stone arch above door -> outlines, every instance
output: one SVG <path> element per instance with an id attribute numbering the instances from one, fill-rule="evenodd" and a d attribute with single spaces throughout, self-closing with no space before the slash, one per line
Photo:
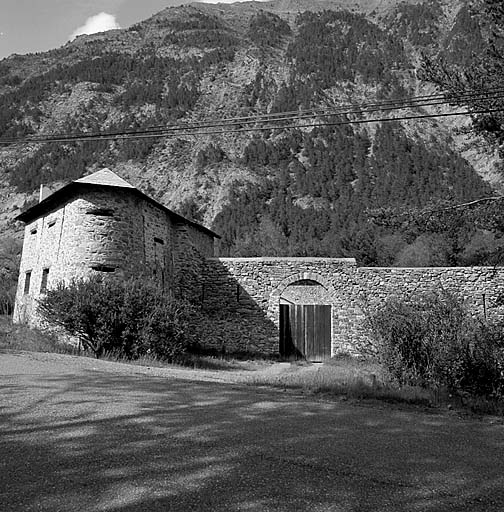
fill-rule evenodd
<path id="1" fill-rule="evenodd" d="M 287 288 L 288 287 L 293 284 L 302 281 L 312 281 L 321 285 L 332 297 L 335 293 L 334 288 L 330 281 L 318 273 L 310 272 L 303 272 L 294 274 L 282 280 L 282 281 L 272 292 L 270 296 L 270 307 L 278 303 L 282 295 Z"/>
<path id="2" fill-rule="evenodd" d="M 327 288 L 317 281 L 311 280 L 299 280 L 290 284 L 285 288 L 280 297 L 280 304 L 296 304 L 315 305 L 332 304 L 333 300 L 333 295 Z"/>
<path id="3" fill-rule="evenodd" d="M 288 286 L 299 281 L 314 281 L 324 287 L 330 295 L 334 298 L 331 302 L 332 304 L 338 298 L 334 287 L 330 281 L 319 273 L 311 272 L 299 272 L 291 275 L 283 279 L 280 283 L 271 293 L 268 300 L 268 316 L 273 323 L 278 327 L 279 325 L 279 317 L 280 299 L 283 293 Z"/>

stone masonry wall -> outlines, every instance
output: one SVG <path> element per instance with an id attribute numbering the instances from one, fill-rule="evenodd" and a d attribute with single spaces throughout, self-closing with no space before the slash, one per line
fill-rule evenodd
<path id="1" fill-rule="evenodd" d="M 73 279 L 85 277 L 94 273 L 107 271 L 116 275 L 123 275 L 135 271 L 144 257 L 142 217 L 136 214 L 138 209 L 137 200 L 131 195 L 126 194 L 118 195 L 105 188 L 89 190 L 78 197 L 71 197 L 57 209 L 50 212 L 26 226 L 16 302 L 15 317 L 16 321 L 31 320 L 34 316 L 35 301 L 40 297 L 43 268 L 48 270 L 48 289 L 60 282 L 68 283 Z M 29 294 L 24 294 L 26 272 L 31 272 L 31 280 Z M 35 226 L 37 231 L 33 233 Z"/>
<path id="2" fill-rule="evenodd" d="M 227 351 L 241 351 L 248 350 L 270 354 L 277 353 L 279 348 L 279 307 L 281 299 L 289 285 L 302 280 L 310 280 L 322 284 L 330 296 L 333 307 L 332 330 L 332 345 L 336 348 L 344 332 L 340 320 L 347 309 L 347 301 L 348 290 L 352 288 L 355 277 L 355 259 L 295 258 L 216 258 L 207 260 L 207 267 L 202 305 L 205 310 L 215 315 L 217 319 L 208 329 L 205 343 L 216 347 L 226 339 Z"/>
<path id="3" fill-rule="evenodd" d="M 174 270 L 173 253 L 176 240 L 174 227 L 166 212 L 143 200 L 140 205 L 142 220 L 142 229 L 140 235 L 142 239 L 144 252 L 141 260 L 145 262 L 145 267 L 144 272 L 152 273 L 160 281 L 162 286 L 167 289 L 172 289 L 173 285 Z"/>
<path id="4" fill-rule="evenodd" d="M 194 303 L 198 303 L 201 299 L 203 291 L 203 281 L 205 273 L 205 252 L 200 252 L 200 250 L 205 251 L 205 246 L 200 247 L 197 241 L 202 242 L 196 237 L 196 244 L 192 236 L 194 233 L 190 226 L 183 224 L 175 224 L 176 238 L 176 244 L 174 248 L 174 288 L 176 296 L 183 298 Z"/>
<path id="5" fill-rule="evenodd" d="M 164 288 L 171 290 L 175 287 L 174 276 L 175 267 L 181 267 L 184 261 L 194 275 L 192 281 L 201 281 L 203 256 L 212 256 L 212 237 L 188 225 L 175 226 L 167 212 L 127 191 L 119 194 L 112 187 L 94 187 L 82 191 L 76 196 L 70 197 L 58 207 L 30 223 L 26 227 L 14 315 L 14 321 L 38 323 L 35 312 L 36 302 L 41 294 L 42 273 L 48 271 L 47 287 L 51 288 L 58 282 L 68 283 L 72 280 L 89 276 L 96 273 L 123 278 L 127 276 L 147 274 L 153 275 L 160 280 Z M 31 273 L 29 293 L 25 293 L 26 274 Z M 200 288 L 202 284 L 192 285 Z"/>
<path id="6" fill-rule="evenodd" d="M 409 294 L 444 288 L 458 294 L 475 313 L 491 315 L 502 314 L 496 307 L 495 300 L 499 293 L 504 292 L 504 268 L 473 267 L 461 268 L 360 268 L 350 259 L 292 258 L 208 259 L 202 303 L 203 308 L 215 314 L 217 319 L 214 326 L 210 326 L 207 332 L 206 343 L 215 347 L 227 342 L 227 351 L 255 350 L 265 353 L 277 353 L 279 348 L 279 304 L 290 302 L 309 304 L 324 302 L 332 306 L 332 354 L 345 353 L 362 354 L 374 350 L 364 328 L 364 307 L 381 303 L 394 294 L 404 297 Z M 309 285 L 306 280 L 320 283 L 323 289 Z"/>

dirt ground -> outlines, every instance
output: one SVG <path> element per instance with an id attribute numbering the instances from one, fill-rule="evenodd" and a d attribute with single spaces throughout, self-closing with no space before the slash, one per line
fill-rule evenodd
<path id="1" fill-rule="evenodd" d="M 0 507 L 2 511 L 305 511 L 441 511 L 445 510 L 504 511 L 504 425 L 491 419 L 462 418 L 451 412 L 434 412 L 395 406 L 332 401 L 244 384 L 253 367 L 218 371 L 142 367 L 63 355 L 1 351 L 0 355 Z M 282 373 L 293 369 L 286 364 L 270 365 L 265 371 Z"/>

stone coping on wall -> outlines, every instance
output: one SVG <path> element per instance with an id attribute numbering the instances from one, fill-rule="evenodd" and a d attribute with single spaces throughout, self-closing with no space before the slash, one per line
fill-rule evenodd
<path id="1" fill-rule="evenodd" d="M 239 263 L 256 262 L 292 262 L 305 263 L 318 262 L 322 263 L 326 262 L 335 263 L 339 263 L 354 266 L 359 270 L 366 271 L 395 271 L 399 272 L 404 271 L 426 271 L 430 270 L 449 271 L 464 271 L 477 269 L 483 271 L 495 271 L 504 270 L 504 266 L 438 266 L 416 267 L 376 267 L 358 266 L 355 258 L 335 258 L 313 257 L 211 257 L 206 259 L 209 261 L 222 262 L 235 262 Z"/>
<path id="2" fill-rule="evenodd" d="M 430 270 L 449 271 L 457 270 L 462 271 L 473 270 L 477 269 L 487 271 L 493 271 L 504 270 L 504 266 L 480 266 L 477 265 L 473 266 L 439 266 L 417 267 L 371 267 L 357 266 L 357 270 L 372 271 L 403 271 L 407 270 L 416 271 L 426 271 Z"/>
<path id="3" fill-rule="evenodd" d="M 301 263 L 322 262 L 339 263 L 349 265 L 356 266 L 356 258 L 332 258 L 310 257 L 244 257 L 220 257 L 218 258 L 206 258 L 210 261 L 233 262 L 274 262 L 296 262 Z"/>

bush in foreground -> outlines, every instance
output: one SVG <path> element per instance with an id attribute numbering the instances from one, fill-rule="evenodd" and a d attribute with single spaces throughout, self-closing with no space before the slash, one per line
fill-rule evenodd
<path id="1" fill-rule="evenodd" d="M 192 342 L 189 325 L 193 310 L 189 304 L 169 296 L 155 283 L 148 279 L 134 278 L 124 281 L 93 277 L 87 280 L 74 280 L 67 286 L 60 284 L 54 289 L 48 291 L 44 298 L 40 300 L 38 310 L 43 319 L 51 325 L 62 327 L 65 332 L 80 339 L 85 349 L 93 352 L 97 359 L 105 353 L 114 353 L 119 356 L 134 359 L 144 355 L 149 355 L 169 361 L 175 361 L 183 356 Z"/>
<path id="2" fill-rule="evenodd" d="M 504 396 L 504 339 L 502 323 L 488 323 L 472 316 L 455 296 L 445 291 L 421 294 L 406 301 L 398 298 L 391 298 L 381 307 L 368 312 L 368 322 L 373 336 L 378 343 L 379 358 L 392 377 L 401 385 L 419 385 L 425 387 L 438 387 L 445 386 L 452 391 L 462 391 L 477 395 L 499 397 Z"/>

